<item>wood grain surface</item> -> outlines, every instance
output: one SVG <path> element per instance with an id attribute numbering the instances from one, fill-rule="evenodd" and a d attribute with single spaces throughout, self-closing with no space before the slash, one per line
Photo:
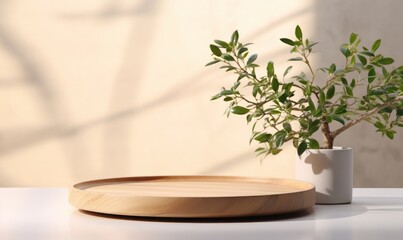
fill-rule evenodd
<path id="1" fill-rule="evenodd" d="M 70 188 L 69 195 L 69 200 L 72 205 L 80 209 L 95 212 L 120 215 L 154 217 L 214 218 L 223 217 L 257 216 L 287 213 L 298 211 L 312 207 L 315 203 L 315 187 L 311 184 L 289 179 L 235 177 L 223 176 L 153 176 L 151 177 L 139 177 L 106 179 L 90 181 L 79 183 Z"/>

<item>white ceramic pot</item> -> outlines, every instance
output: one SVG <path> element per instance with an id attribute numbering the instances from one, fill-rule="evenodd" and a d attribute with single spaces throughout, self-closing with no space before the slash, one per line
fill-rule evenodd
<path id="1" fill-rule="evenodd" d="M 341 204 L 350 203 L 352 200 L 353 178 L 353 152 L 351 148 L 339 147 L 335 147 L 332 149 L 323 149 L 307 150 L 299 157 L 296 153 L 295 162 L 295 178 L 298 180 L 305 181 L 314 184 L 316 187 L 316 204 Z"/>

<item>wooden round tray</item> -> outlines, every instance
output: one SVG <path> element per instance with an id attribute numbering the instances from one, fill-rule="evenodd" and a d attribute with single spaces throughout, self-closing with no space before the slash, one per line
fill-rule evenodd
<path id="1" fill-rule="evenodd" d="M 315 187 L 311 184 L 294 180 L 287 179 L 214 176 L 153 176 L 151 177 L 134 177 L 96 180 L 79 183 L 70 188 L 69 201 L 72 205 L 80 209 L 94 212 L 121 215 L 151 217 L 209 218 L 226 217 L 256 216 L 280 214 L 303 210 L 312 207 L 315 203 Z"/>

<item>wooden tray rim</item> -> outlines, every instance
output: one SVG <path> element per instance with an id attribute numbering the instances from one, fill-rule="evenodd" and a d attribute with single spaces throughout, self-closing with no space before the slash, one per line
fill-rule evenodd
<path id="1" fill-rule="evenodd" d="M 85 181 L 77 183 L 70 187 L 71 191 L 87 192 L 91 192 L 91 187 L 129 182 L 144 181 L 159 181 L 180 179 L 185 181 L 186 179 L 191 180 L 201 180 L 201 181 L 210 179 L 213 180 L 226 180 L 223 182 L 231 182 L 231 180 L 243 181 L 248 182 L 256 182 L 263 183 L 268 181 L 277 180 L 287 182 L 295 183 L 306 186 L 298 190 L 282 193 L 277 193 L 272 195 L 285 195 L 292 194 L 314 190 L 315 186 L 311 183 L 293 179 L 287 178 L 267 178 L 257 177 L 235 176 L 231 176 L 227 175 L 223 176 L 219 175 L 153 175 L 151 176 L 120 177 L 115 178 L 111 178 L 97 179 Z M 244 196 L 245 195 L 223 196 L 196 196 L 198 197 L 190 196 L 150 196 L 153 198 L 216 198 L 256 197 L 269 196 L 272 194 L 263 194 L 250 195 Z M 151 197 L 147 195 L 142 196 L 134 195 L 133 196 L 127 195 L 126 197 Z M 112 193 L 103 193 L 97 192 L 98 194 L 107 195 L 115 195 Z M 181 182 L 180 180 L 175 182 Z"/>

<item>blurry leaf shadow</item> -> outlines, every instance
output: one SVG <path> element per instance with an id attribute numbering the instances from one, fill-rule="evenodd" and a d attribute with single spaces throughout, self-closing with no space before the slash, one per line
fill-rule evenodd
<path id="1" fill-rule="evenodd" d="M 322 173 L 325 169 L 329 169 L 332 168 L 332 162 L 326 155 L 322 153 L 318 153 L 310 152 L 308 157 L 305 159 L 305 163 L 308 164 L 310 164 L 312 168 L 312 172 L 316 175 L 318 175 Z"/>

